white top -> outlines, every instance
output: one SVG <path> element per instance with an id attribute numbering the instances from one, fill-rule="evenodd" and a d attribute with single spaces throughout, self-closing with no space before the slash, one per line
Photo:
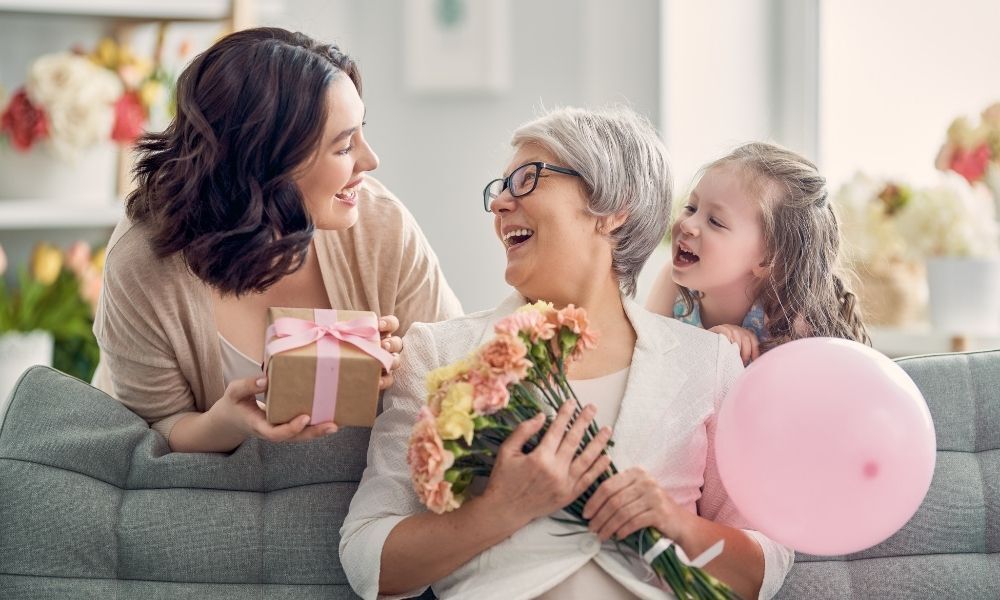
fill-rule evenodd
<path id="1" fill-rule="evenodd" d="M 600 598 L 604 600 L 626 600 L 636 597 L 591 559 L 563 581 L 538 597 L 538 600 L 577 600 L 581 598 Z M 630 369 L 626 368 L 602 377 L 569 381 L 580 402 L 584 406 L 592 404 L 597 407 L 595 422 L 598 426 L 615 425 L 626 387 L 627 380 Z"/>
<path id="2" fill-rule="evenodd" d="M 627 298 L 622 298 L 626 313 L 636 332 L 637 339 L 613 437 L 615 444 L 609 451 L 619 470 L 641 465 L 683 507 L 713 521 L 743 530 L 763 549 L 764 575 L 760 597 L 766 599 L 776 595 L 793 562 L 793 552 L 749 527 L 724 490 L 715 461 L 714 436 L 719 405 L 743 368 L 736 346 L 722 336 L 647 311 Z M 417 323 L 408 331 L 400 369 L 396 370 L 396 382 L 384 395 L 384 410 L 373 427 L 364 475 L 341 530 L 340 559 L 353 590 L 367 600 L 377 599 L 383 545 L 392 529 L 410 515 L 426 512 L 413 491 L 406 455 L 413 424 L 426 399 L 425 374 L 433 369 L 457 361 L 493 337 L 493 324 L 527 301 L 516 293 L 494 311 L 486 311 L 433 324 Z M 516 600 L 536 597 L 550 590 L 592 560 L 632 594 L 649 599 L 673 599 L 671 592 L 645 582 L 646 569 L 620 554 L 611 543 L 602 546 L 594 534 L 560 535 L 579 532 L 579 527 L 559 522 L 545 516 L 535 520 L 432 585 L 439 599 L 463 598 Z M 418 596 L 424 589 L 414 589 L 400 597 Z"/>
<path id="3" fill-rule="evenodd" d="M 261 365 L 232 345 L 220 332 L 218 335 L 220 343 L 220 348 L 223 370 L 224 385 L 228 386 L 234 380 L 263 376 Z M 264 400 L 264 394 L 257 394 L 257 402 L 261 404 Z"/>

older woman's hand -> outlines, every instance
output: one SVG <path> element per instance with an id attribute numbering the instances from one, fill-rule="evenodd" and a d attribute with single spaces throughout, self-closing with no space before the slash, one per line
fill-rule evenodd
<path id="1" fill-rule="evenodd" d="M 401 337 L 392 335 L 399 327 L 399 322 L 398 318 L 392 315 L 386 315 L 379 318 L 379 329 L 381 336 L 381 344 L 382 348 L 393 354 L 393 361 L 392 368 L 388 371 L 384 371 L 379 382 L 379 390 L 384 390 L 391 386 L 394 382 L 394 378 L 392 371 L 396 370 L 400 365 L 399 354 L 401 352 L 403 344 Z"/>
<path id="2" fill-rule="evenodd" d="M 677 504 L 646 470 L 639 466 L 619 473 L 604 481 L 584 507 L 583 517 L 590 520 L 588 527 L 590 531 L 596 533 L 602 542 L 613 536 L 622 539 L 634 532 L 646 527 L 654 527 L 671 539 L 679 540 L 694 515 Z"/>
<path id="3" fill-rule="evenodd" d="M 523 452 L 523 445 L 545 425 L 542 414 L 520 424 L 501 446 L 483 498 L 491 502 L 497 511 L 521 527 L 536 518 L 550 514 L 568 505 L 587 489 L 610 464 L 610 457 L 602 453 L 612 433 L 606 426 L 577 456 L 578 448 L 587 427 L 593 420 L 596 410 L 591 404 L 585 407 L 576 420 L 567 430 L 573 415 L 574 404 L 568 401 L 561 408 L 537 447 L 529 453 Z"/>

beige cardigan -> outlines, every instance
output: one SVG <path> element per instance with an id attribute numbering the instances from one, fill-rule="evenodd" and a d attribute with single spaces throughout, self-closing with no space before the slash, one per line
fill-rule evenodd
<path id="1" fill-rule="evenodd" d="M 124 220 L 117 226 L 108 245 L 104 282 L 93 329 L 101 350 L 101 363 L 94 378 L 94 385 L 118 399 L 167 438 L 173 425 L 188 412 L 207 410 L 225 392 L 221 354 L 210 288 L 190 272 L 179 253 L 161 260 L 154 255 L 147 227 Z M 331 307 L 372 311 L 380 315 L 394 314 L 399 318 L 401 335 L 415 322 L 434 322 L 462 315 L 461 305 L 446 282 L 435 255 L 410 212 L 378 181 L 368 178 L 359 195 L 357 224 L 346 231 L 316 231 L 314 242 Z"/>

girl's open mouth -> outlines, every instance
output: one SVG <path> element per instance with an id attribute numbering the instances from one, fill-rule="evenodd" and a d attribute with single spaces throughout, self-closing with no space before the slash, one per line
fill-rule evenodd
<path id="1" fill-rule="evenodd" d="M 682 247 L 678 246 L 673 262 L 675 266 L 683 267 L 692 265 L 696 263 L 700 260 L 698 255 Z"/>

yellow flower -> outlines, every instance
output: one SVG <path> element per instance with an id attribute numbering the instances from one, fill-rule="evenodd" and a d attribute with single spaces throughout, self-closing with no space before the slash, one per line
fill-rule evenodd
<path id="1" fill-rule="evenodd" d="M 471 364 L 467 358 L 434 370 L 429 373 L 426 378 L 426 386 L 428 394 L 432 394 L 436 391 L 447 381 L 454 379 L 463 374 L 468 370 Z"/>
<path id="2" fill-rule="evenodd" d="M 103 247 L 96 251 L 95 251 L 92 257 L 92 264 L 95 270 L 99 273 L 103 273 L 105 262 L 106 253 L 106 249 L 107 248 Z"/>
<path id="3" fill-rule="evenodd" d="M 517 312 L 526 312 L 533 311 L 544 315 L 553 310 L 555 310 L 553 304 L 542 300 L 539 300 L 534 303 L 524 305 L 517 309 Z"/>
<path id="4" fill-rule="evenodd" d="M 105 37 L 101 39 L 90 58 L 97 64 L 108 69 L 114 69 L 118 65 L 119 59 L 119 48 L 117 43 L 113 39 Z"/>
<path id="5" fill-rule="evenodd" d="M 441 403 L 441 412 L 437 419 L 437 427 L 442 439 L 450 440 L 461 437 L 465 439 L 467 443 L 471 444 L 474 431 L 474 426 L 472 414 L 473 385 L 465 382 L 460 382 L 450 386 Z"/>
<path id="6" fill-rule="evenodd" d="M 31 273 L 34 279 L 45 285 L 50 285 L 57 279 L 61 270 L 63 259 L 62 254 L 58 248 L 48 244 L 39 244 L 34 250 L 31 261 Z"/>
<path id="7" fill-rule="evenodd" d="M 474 433 L 474 423 L 472 417 L 467 413 L 460 411 L 453 411 L 445 412 L 443 411 L 436 421 L 436 425 L 438 432 L 443 440 L 451 440 L 460 438 L 464 438 L 467 444 L 471 444 Z"/>
<path id="8" fill-rule="evenodd" d="M 161 82 L 151 79 L 144 82 L 139 90 L 140 101 L 147 110 L 151 107 L 159 105 L 165 100 L 166 90 L 165 86 Z"/>

